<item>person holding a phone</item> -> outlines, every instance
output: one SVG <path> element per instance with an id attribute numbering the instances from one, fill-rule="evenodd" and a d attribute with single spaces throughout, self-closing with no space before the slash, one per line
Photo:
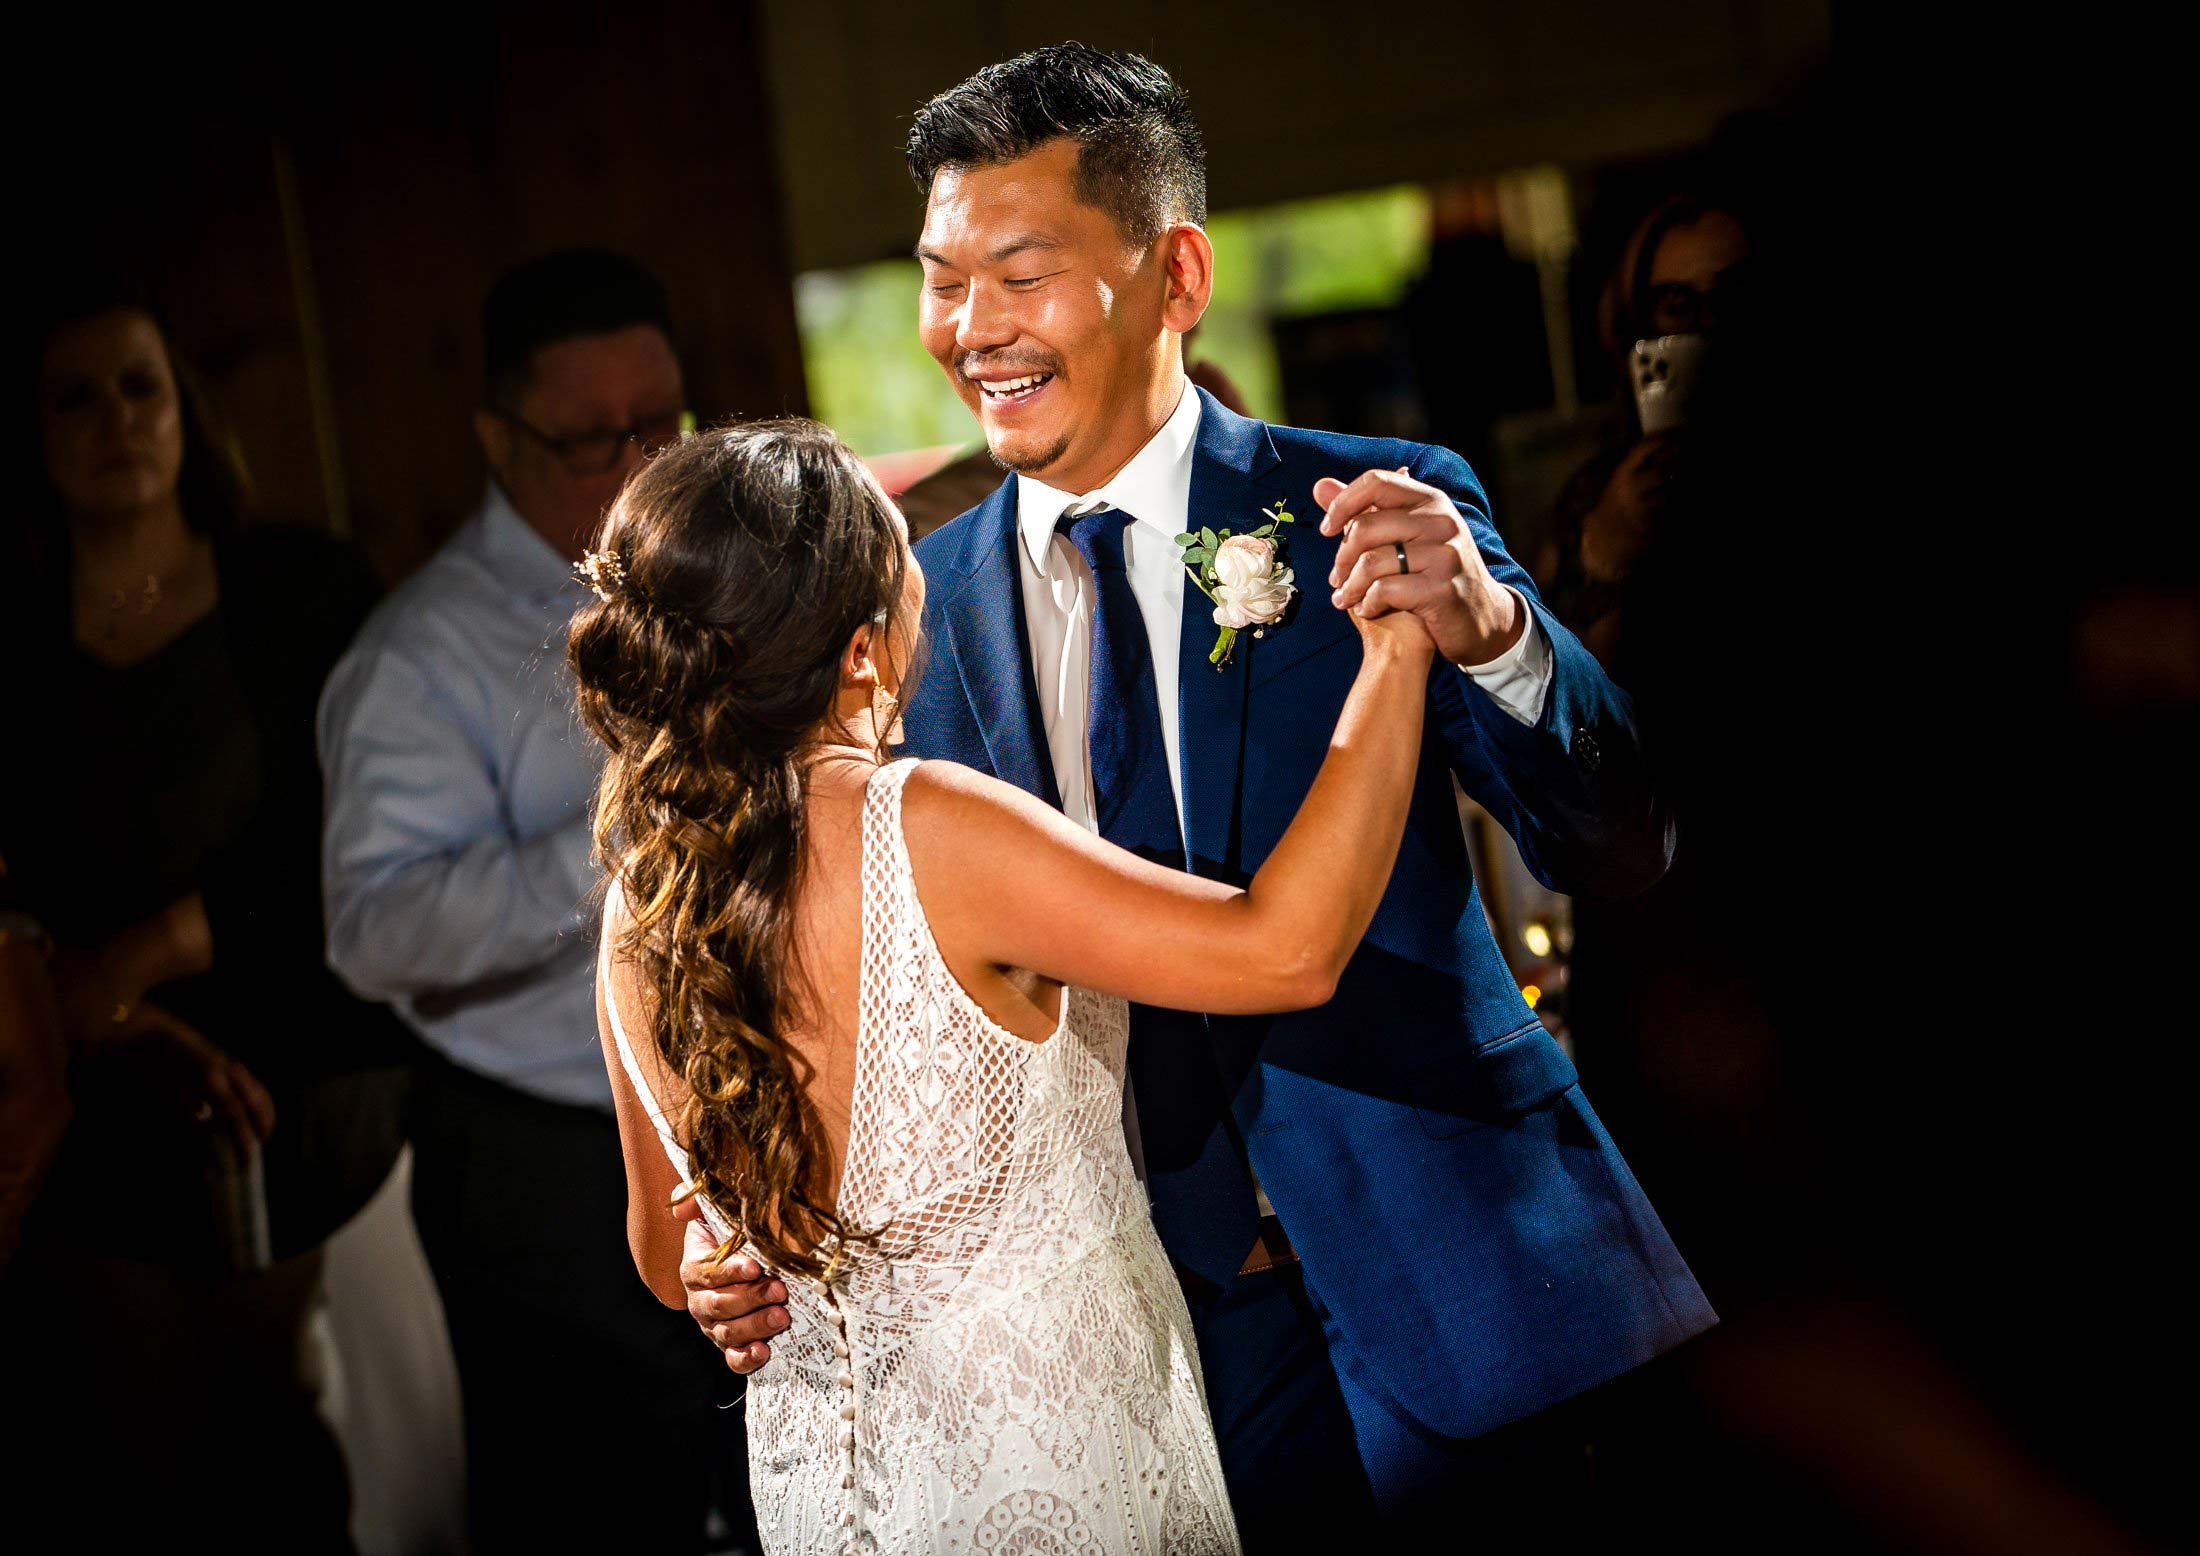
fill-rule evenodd
<path id="1" fill-rule="evenodd" d="M 1726 203 L 1683 193 L 1660 202 L 1637 227 L 1599 304 L 1600 335 L 1619 365 L 1624 436 L 1591 460 L 1567 483 L 1555 507 L 1552 547 L 1540 572 L 1552 608 L 1608 668 L 1615 668 L 1622 604 L 1676 497 L 1685 487 L 1682 450 L 1690 421 L 1703 415 L 1705 390 L 1746 287 L 1752 246 L 1741 216 Z"/>

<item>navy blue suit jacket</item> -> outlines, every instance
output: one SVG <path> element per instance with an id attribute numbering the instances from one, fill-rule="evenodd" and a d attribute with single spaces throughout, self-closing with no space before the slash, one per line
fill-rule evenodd
<path id="1" fill-rule="evenodd" d="M 1555 653 L 1554 677 L 1540 722 L 1522 726 L 1452 665 L 1433 666 L 1422 761 L 1398 862 L 1369 931 L 1329 1005 L 1293 1014 L 1209 1021 L 1241 1139 L 1314 1288 L 1345 1332 L 1336 1361 L 1444 1436 L 1473 1437 L 1591 1387 L 1675 1345 L 1716 1321 L 1701 1291 L 1580 1089 L 1573 1067 L 1527 1006 L 1490 933 L 1463 843 L 1450 777 L 1508 828 L 1537 877 L 1569 895 L 1622 896 L 1655 883 L 1671 857 L 1668 818 L 1646 774 L 1630 701 L 1540 602 L 1530 578 L 1502 549 L 1472 470 L 1446 449 L 1273 426 L 1236 416 L 1203 392 L 1190 496 L 1191 524 L 1248 532 L 1280 497 L 1304 518 L 1285 535 L 1303 591 L 1295 616 L 1260 640 L 1241 633 L 1231 665 L 1211 669 L 1212 608 L 1187 579 L 1179 682 L 1182 792 L 1191 868 L 1216 880 L 1246 882 L 1279 840 L 1316 775 L 1361 658 L 1352 621 L 1329 605 L 1325 580 L 1338 542 L 1319 534 L 1311 492 L 1318 478 L 1400 466 L 1451 495 L 1495 577 L 1524 593 Z M 1022 620 L 1014 480 L 921 543 L 929 655 L 904 717 L 909 751 L 986 771 L 1058 806 Z"/>

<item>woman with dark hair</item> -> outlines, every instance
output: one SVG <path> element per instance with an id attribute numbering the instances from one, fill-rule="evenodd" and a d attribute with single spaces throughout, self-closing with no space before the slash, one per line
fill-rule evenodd
<path id="1" fill-rule="evenodd" d="M 747 1389 L 752 1488 L 768 1553 L 1023 1548 L 1195 1554 L 1237 1550 L 1183 1294 L 1153 1227 L 1122 1131 L 1127 1001 L 1234 1015 L 1320 1005 L 1365 931 L 1397 856 L 1417 757 L 1432 647 L 1412 616 L 1355 617 L 1365 656 L 1327 758 L 1289 831 L 1245 889 L 1206 880 L 1117 849 L 1011 785 L 944 761 L 886 760 L 897 709 L 907 700 L 925 583 L 900 515 L 852 453 L 815 423 L 775 421 L 716 432 L 670 448 L 634 477 L 583 565 L 600 598 L 577 613 L 568 644 L 585 722 L 609 749 L 595 830 L 612 881 L 603 934 L 600 1021 L 627 1160 L 632 1251 L 644 1279 L 668 1306 L 682 1306 L 681 1227 L 667 1207 L 692 1193 L 721 1248 L 760 1261 L 783 1286 L 787 1325 Z"/>
<path id="2" fill-rule="evenodd" d="M 1647 214 L 1632 233 L 1598 303 L 1599 342 L 1615 364 L 1622 435 L 1573 475 L 1554 506 L 1551 549 L 1538 570 L 1553 611 L 1611 668 L 1627 582 L 1647 553 L 1674 492 L 1683 433 L 1645 429 L 1631 388 L 1635 343 L 1681 335 L 1731 345 L 1732 327 L 1745 301 L 1751 249 L 1747 230 L 1731 203 L 1686 192 L 1669 197 Z M 1704 364 L 1715 370 L 1717 345 L 1711 345 Z"/>
<path id="3" fill-rule="evenodd" d="M 152 313 L 123 293 L 97 293 L 52 310 L 30 342 L 28 427 L 37 447 L 9 633 L 16 639 L 15 728 L 35 734 L 0 772 L 0 834 L 14 907 L 52 946 L 48 969 L 68 1060 L 74 1116 L 28 1222 L 17 1270 L 18 1335 L 38 1337 L 17 1400 L 38 1400 L 52 1458 L 31 1481 L 60 1498 L 128 1463 L 132 1491 L 160 1509 L 163 1530 L 327 1550 L 348 1545 L 346 1475 L 304 1366 L 323 1241 L 381 1185 L 401 1146 L 401 1050 L 387 1017 L 348 996 L 321 963 L 318 852 L 320 793 L 311 722 L 321 681 L 375 595 L 373 579 L 351 549 L 305 528 L 239 526 L 242 484 Z"/>

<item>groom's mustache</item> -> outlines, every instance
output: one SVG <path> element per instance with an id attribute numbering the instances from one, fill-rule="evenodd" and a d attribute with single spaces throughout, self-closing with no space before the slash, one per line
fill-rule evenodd
<path id="1" fill-rule="evenodd" d="M 1037 372 L 1059 375 L 1062 371 L 1060 359 L 1051 355 L 1020 354 L 1014 356 L 966 357 L 955 364 L 958 376 L 968 381 L 982 372 L 998 377 Z"/>

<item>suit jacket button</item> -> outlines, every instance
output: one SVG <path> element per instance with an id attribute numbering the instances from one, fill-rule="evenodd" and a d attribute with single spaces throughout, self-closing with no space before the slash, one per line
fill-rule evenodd
<path id="1" fill-rule="evenodd" d="M 1571 748 L 1573 757 L 1585 772 L 1595 774 L 1601 765 L 1601 748 L 1592 730 L 1583 726 L 1575 732 Z"/>

